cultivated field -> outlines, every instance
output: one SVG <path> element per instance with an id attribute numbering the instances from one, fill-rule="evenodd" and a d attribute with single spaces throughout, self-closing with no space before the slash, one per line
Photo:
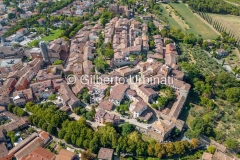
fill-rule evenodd
<path id="1" fill-rule="evenodd" d="M 217 20 L 220 24 L 221 22 L 221 25 L 227 28 L 227 32 L 229 32 L 234 33 L 235 37 L 234 35 L 235 39 L 237 36 L 240 40 L 240 16 L 228 15 L 212 14 L 208 14 L 213 18 L 211 19 Z"/>
<path id="2" fill-rule="evenodd" d="M 165 8 L 169 15 L 171 17 L 180 25 L 183 30 L 185 30 L 189 29 L 189 27 L 182 18 L 177 15 L 176 14 L 174 11 L 174 10 L 170 5 L 162 3 L 164 4 L 161 5 Z"/>
<path id="3" fill-rule="evenodd" d="M 188 25 L 190 29 L 187 30 L 187 33 L 192 33 L 196 35 L 200 35 L 204 38 L 202 39 L 213 39 L 217 37 L 218 35 L 213 29 L 204 22 L 189 9 L 185 4 L 181 3 L 171 3 L 171 5 L 183 19 L 187 25 Z"/>
<path id="4" fill-rule="evenodd" d="M 182 29 L 182 27 L 177 23 L 173 17 L 171 17 L 166 9 L 162 4 L 161 7 L 162 11 L 162 15 L 164 18 L 165 16 L 168 23 L 170 26 L 171 27 L 173 27 L 177 29 Z"/>

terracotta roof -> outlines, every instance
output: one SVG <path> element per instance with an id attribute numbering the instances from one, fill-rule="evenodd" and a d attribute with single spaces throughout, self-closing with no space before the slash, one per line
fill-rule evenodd
<path id="1" fill-rule="evenodd" d="M 98 155 L 98 159 L 111 160 L 112 160 L 113 155 L 114 151 L 113 149 L 103 148 L 102 147 L 99 151 Z"/>
<path id="2" fill-rule="evenodd" d="M 129 87 L 129 85 L 125 84 L 119 84 L 115 86 L 114 86 L 110 94 L 110 97 L 108 98 L 116 100 L 121 100 L 123 96 L 125 93 L 125 92 Z"/>
<path id="3" fill-rule="evenodd" d="M 18 159 L 19 159 L 23 157 L 28 155 L 30 153 L 35 149 L 38 147 L 42 146 L 43 142 L 43 140 L 39 137 L 38 137 L 29 143 L 16 153 L 13 155 Z"/>
<path id="4" fill-rule="evenodd" d="M 72 88 L 73 93 L 76 95 L 81 92 L 82 92 L 82 91 L 85 87 L 87 85 L 83 84 L 82 84 L 80 80 L 77 80 L 75 84 Z"/>
<path id="5" fill-rule="evenodd" d="M 135 108 L 132 110 L 135 111 L 137 113 L 139 113 L 144 107 L 148 106 L 144 101 L 140 101 L 138 102 L 136 101 L 131 104 L 135 105 Z M 135 104 L 135 102 L 136 102 L 136 103 Z"/>
<path id="6" fill-rule="evenodd" d="M 126 94 L 131 96 L 136 97 L 137 95 L 136 91 L 131 89 L 127 89 Z"/>
<path id="7" fill-rule="evenodd" d="M 157 129 L 159 133 L 160 132 L 165 135 L 167 133 L 173 129 L 175 127 L 174 124 L 170 123 L 169 123 L 166 121 L 162 120 L 158 120 L 158 121 L 153 123 L 152 127 L 156 129 L 156 131 Z"/>
<path id="8" fill-rule="evenodd" d="M 168 44 L 166 46 L 166 52 L 164 53 L 168 54 L 172 52 L 176 51 L 176 46 L 172 43 Z M 178 53 L 176 52 L 175 52 L 176 54 Z"/>
<path id="9" fill-rule="evenodd" d="M 0 143 L 0 158 L 2 158 L 7 155 L 8 155 L 8 149 L 6 147 L 5 143 Z"/>
<path id="10" fill-rule="evenodd" d="M 31 157 L 31 160 L 43 160 L 41 159 L 48 160 L 52 160 L 55 156 L 53 153 L 41 147 L 39 147 L 33 151 L 29 156 Z"/>
<path id="11" fill-rule="evenodd" d="M 205 152 L 204 152 L 202 156 L 202 160 L 213 160 L 213 155 L 209 153 Z"/>
<path id="12" fill-rule="evenodd" d="M 22 148 L 27 145 L 27 144 L 35 139 L 37 139 L 35 138 L 39 135 L 35 132 L 29 136 L 22 141 L 16 146 L 9 151 L 9 154 L 13 154 L 17 152 Z"/>
<path id="13" fill-rule="evenodd" d="M 42 130 L 39 134 L 39 136 L 45 140 L 50 138 L 49 134 L 47 132 L 43 131 Z"/>
<path id="14" fill-rule="evenodd" d="M 58 155 L 57 155 L 55 160 L 72 160 L 73 158 L 74 156 L 75 158 L 76 154 L 65 149 L 61 149 Z"/>
<path id="15" fill-rule="evenodd" d="M 214 156 L 213 154 L 213 159 L 216 160 L 232 160 L 234 159 L 229 156 L 219 151 L 215 151 Z"/>
<path id="16" fill-rule="evenodd" d="M 145 85 L 141 85 L 139 88 L 143 94 L 144 93 L 146 96 L 150 96 L 157 93 L 158 92 L 156 92 L 151 88 Z"/>
<path id="17" fill-rule="evenodd" d="M 68 106 L 64 106 L 59 109 L 64 112 L 68 112 L 70 109 L 70 107 Z"/>
<path id="18" fill-rule="evenodd" d="M 17 31 L 18 32 L 22 32 L 28 28 L 22 28 Z"/>
<path id="19" fill-rule="evenodd" d="M 105 110 L 110 111 L 111 111 L 113 107 L 113 103 L 109 101 L 102 101 L 101 103 L 100 101 L 99 107 Z"/>
<path id="20" fill-rule="evenodd" d="M 177 101 L 175 102 L 174 103 L 169 114 L 170 115 L 177 119 L 180 114 L 184 104 L 186 100 L 186 96 L 185 98 L 184 96 L 180 94 L 177 98 Z"/>
<path id="21" fill-rule="evenodd" d="M 4 106 L 0 106 L 0 113 L 4 111 L 6 111 L 6 107 Z"/>

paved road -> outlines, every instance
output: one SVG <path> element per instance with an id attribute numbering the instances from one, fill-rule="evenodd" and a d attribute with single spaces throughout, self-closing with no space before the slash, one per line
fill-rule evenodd
<path id="1" fill-rule="evenodd" d="M 99 124 L 101 123 L 94 122 L 87 120 L 85 121 L 91 126 L 95 128 L 98 128 L 100 126 L 106 126 L 103 124 Z M 72 112 L 70 112 L 68 113 L 69 117 L 76 119 L 74 120 L 78 120 L 82 117 L 80 116 L 79 116 L 76 114 Z"/>

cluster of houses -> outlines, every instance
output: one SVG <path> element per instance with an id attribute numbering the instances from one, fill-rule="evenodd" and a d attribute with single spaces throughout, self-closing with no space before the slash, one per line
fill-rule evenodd
<path id="1" fill-rule="evenodd" d="M 166 140 L 169 136 L 174 128 L 178 128 L 181 132 L 184 127 L 184 121 L 178 119 L 179 116 L 187 98 L 191 86 L 183 81 L 184 73 L 180 71 L 175 59 L 177 55 L 176 46 L 172 43 L 167 45 L 163 55 L 165 58 L 165 64 L 159 62 L 152 58 L 148 58 L 147 62 L 140 62 L 133 68 L 127 67 L 127 66 L 116 69 L 108 75 L 104 75 L 110 77 L 113 75 L 119 77 L 123 77 L 127 78 L 130 76 L 138 75 L 139 73 L 146 79 L 151 77 L 152 81 L 144 81 L 132 84 L 131 83 L 119 84 L 117 83 L 111 84 L 110 94 L 109 98 L 101 101 L 100 100 L 98 108 L 95 118 L 96 121 L 100 123 L 107 122 L 113 122 L 115 125 L 121 122 L 117 116 L 112 114 L 117 106 L 120 106 L 125 99 L 132 102 L 129 107 L 129 110 L 132 114 L 132 118 L 138 119 L 147 122 L 153 115 L 153 110 L 151 110 L 150 105 L 155 102 L 156 98 L 160 95 L 154 89 L 162 85 L 161 80 L 165 79 L 166 81 L 162 84 L 170 87 L 174 89 L 177 98 L 170 109 L 166 107 L 155 111 L 158 116 L 158 120 L 152 124 L 151 129 L 147 129 L 145 133 L 160 141 Z M 167 60 L 169 55 L 173 54 L 176 56 L 169 56 L 169 61 Z M 159 81 L 155 81 L 157 78 Z"/>
<path id="2" fill-rule="evenodd" d="M 98 23 L 94 25 L 94 26 L 86 24 L 75 36 L 72 40 L 71 43 L 70 50 L 70 54 L 68 60 L 66 64 L 67 64 L 65 71 L 65 72 L 69 74 L 80 75 L 87 74 L 85 75 L 90 75 L 94 73 L 94 66 L 92 62 L 92 61 L 95 56 L 95 49 L 96 39 L 98 39 L 98 33 L 102 28 L 102 26 Z"/>
<path id="3" fill-rule="evenodd" d="M 110 4 L 109 6 L 109 10 L 115 14 L 113 15 L 124 15 L 129 18 L 134 14 L 132 12 L 134 11 L 132 9 L 128 9 L 128 7 L 126 6 L 122 6 L 118 4 Z"/>
<path id="4" fill-rule="evenodd" d="M 26 138 L 17 142 L 14 147 L 10 142 L 9 137 L 6 137 L 7 132 L 10 131 L 16 131 L 20 128 L 25 128 L 28 126 L 27 117 L 25 117 L 21 118 L 7 111 L 6 111 L 4 107 L 0 107 L 0 120 L 7 120 L 7 118 L 10 122 L 0 126 L 0 159 L 3 160 L 11 159 L 15 156 L 15 159 L 28 160 L 35 160 L 36 158 L 40 159 L 49 160 L 63 160 L 61 159 L 68 160 L 73 159 L 77 157 L 78 156 L 74 153 L 65 149 L 61 149 L 57 155 L 44 148 L 51 141 L 51 137 L 48 133 L 44 131 L 40 131 L 39 133 L 34 132 Z"/>
<path id="5" fill-rule="evenodd" d="M 121 18 L 115 17 L 108 23 L 106 25 L 104 29 L 104 43 L 108 44 L 109 43 L 111 42 L 114 50 L 114 54 L 113 65 L 116 66 L 130 65 L 134 65 L 142 59 L 140 58 L 136 58 L 132 59 L 130 56 L 131 54 L 136 55 L 135 57 L 141 53 L 142 52 L 147 52 L 149 49 L 149 37 L 147 36 L 148 28 L 146 23 L 141 24 L 141 23 L 133 19 L 128 20 L 127 18 Z"/>
<path id="6" fill-rule="evenodd" d="M 88 13 L 89 8 L 93 5 L 93 2 L 90 0 L 86 0 L 82 1 L 79 0 L 75 1 L 71 4 L 70 4 L 67 6 L 51 14 L 52 15 L 58 15 L 75 16 L 83 16 L 83 15 Z"/>
<path id="7" fill-rule="evenodd" d="M 43 59 L 39 58 L 35 58 L 34 60 L 30 62 L 25 66 L 20 69 L 13 72 L 9 72 L 7 79 L 3 83 L 0 88 L 0 94 L 1 96 L 0 103 L 2 106 L 6 106 L 11 103 L 13 103 L 19 106 L 24 106 L 28 102 L 35 101 L 37 102 L 42 100 L 47 99 L 53 94 L 58 93 L 60 97 L 58 102 L 59 106 L 63 107 L 67 106 L 73 108 L 79 106 L 80 101 L 73 93 L 69 87 L 64 79 L 62 79 L 62 75 L 63 71 L 62 66 L 49 66 L 44 69 L 43 67 L 44 63 Z M 8 97 L 12 93 L 12 98 Z"/>
<path id="8" fill-rule="evenodd" d="M 18 12 L 17 8 L 13 7 L 6 6 L 6 4 L 2 3 L 5 1 L 1 0 L 0 3 L 0 30 L 1 34 L 3 34 L 9 30 L 9 29 L 15 25 L 16 19 L 17 17 L 22 18 L 28 18 L 32 16 L 37 14 L 37 12 L 33 12 L 33 8 L 36 7 L 37 3 L 37 1 L 33 0 L 25 0 L 18 2 L 17 7 L 21 9 L 21 12 Z M 9 15 L 14 15 L 14 17 L 9 17 Z M 6 24 L 10 24 L 11 25 L 6 25 Z"/>

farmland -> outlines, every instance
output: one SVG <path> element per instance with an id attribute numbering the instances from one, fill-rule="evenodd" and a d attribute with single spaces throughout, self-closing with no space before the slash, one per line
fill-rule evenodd
<path id="1" fill-rule="evenodd" d="M 204 38 L 202 39 L 212 39 L 216 38 L 218 34 L 209 26 L 204 22 L 189 9 L 185 4 L 181 3 L 173 3 L 169 4 L 171 5 L 179 16 L 182 17 L 182 18 L 189 27 L 189 28 L 187 31 L 187 33 L 192 33 L 196 35 L 200 35 Z"/>
<path id="2" fill-rule="evenodd" d="M 177 29 L 182 29 L 182 27 L 177 23 L 173 17 L 169 16 L 169 14 L 164 5 L 161 5 L 162 12 L 162 16 L 166 18 L 167 23 L 172 27 L 176 28 Z"/>
<path id="3" fill-rule="evenodd" d="M 199 83 L 201 86 L 203 82 L 195 79 L 193 90 L 189 95 L 187 102 L 184 107 L 180 116 L 180 119 L 185 120 L 189 126 L 193 120 L 197 117 L 203 117 L 203 119 L 211 119 L 212 124 L 214 127 L 214 132 L 218 133 L 219 132 L 224 131 L 224 137 L 231 137 L 239 140 L 239 132 L 240 128 L 239 124 L 239 120 L 236 116 L 236 113 L 239 109 L 239 107 L 229 103 L 226 99 L 221 97 L 221 93 L 226 90 L 220 86 L 216 87 L 216 84 L 211 90 L 214 96 L 209 97 L 215 106 L 213 110 L 206 107 L 202 102 L 201 97 L 199 98 L 196 91 L 198 91 L 197 87 Z M 210 76 L 214 76 L 217 80 L 221 75 L 226 74 L 222 66 L 209 57 L 200 47 L 194 47 L 192 48 L 184 44 L 180 44 L 180 46 L 182 53 L 179 57 L 179 61 L 180 67 L 182 64 L 180 63 L 187 60 L 191 65 L 189 66 L 195 66 L 200 72 L 204 77 Z M 224 143 L 224 138 L 219 139 L 217 138 L 217 142 Z M 231 81 L 232 75 L 228 73 L 229 81 Z"/>
<path id="4" fill-rule="evenodd" d="M 209 14 L 212 18 L 213 19 L 221 23 L 222 26 L 226 27 L 226 31 L 229 32 L 229 31 L 233 33 L 234 33 L 235 36 L 233 36 L 237 39 L 239 38 L 240 40 L 240 18 L 239 16 L 229 15 L 213 14 Z"/>

